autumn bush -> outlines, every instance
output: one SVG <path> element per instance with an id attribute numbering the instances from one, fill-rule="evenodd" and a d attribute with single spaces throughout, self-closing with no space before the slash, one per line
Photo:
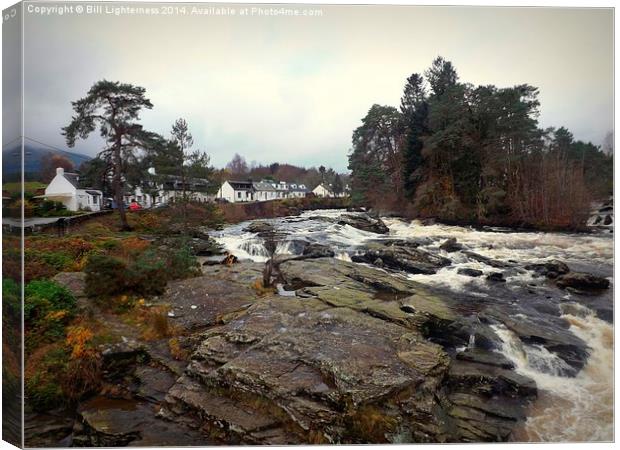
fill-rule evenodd
<path id="1" fill-rule="evenodd" d="M 24 379 L 24 385 L 26 397 L 26 404 L 35 411 L 43 411 L 63 406 L 65 402 L 61 381 L 62 376 L 65 372 L 69 357 L 69 353 L 62 344 L 57 343 L 40 347 L 29 356 L 26 361 Z"/>
<path id="2" fill-rule="evenodd" d="M 78 325 L 69 327 L 65 343 L 70 352 L 69 360 L 64 375 L 61 380 L 61 385 L 65 396 L 70 400 L 78 400 L 84 395 L 95 391 L 101 384 L 101 371 L 102 365 L 100 353 L 91 345 L 95 334 L 89 328 L 82 325 Z"/>
<path id="3" fill-rule="evenodd" d="M 45 236 L 30 236 L 25 239 L 24 248 L 24 263 L 25 261 L 24 273 L 26 282 L 33 280 L 44 278 L 50 278 L 59 272 L 66 271 L 79 271 L 82 269 L 87 257 L 96 250 L 95 244 L 80 237 L 64 237 L 64 238 Z"/>
<path id="4" fill-rule="evenodd" d="M 101 356 L 93 344 L 94 333 L 87 327 L 80 325 L 68 327 L 65 339 L 39 347 L 27 358 L 25 370 L 25 382 L 26 402 L 29 407 L 36 411 L 43 411 L 67 405 L 81 399 L 83 396 L 97 391 L 101 384 L 102 373 Z"/>

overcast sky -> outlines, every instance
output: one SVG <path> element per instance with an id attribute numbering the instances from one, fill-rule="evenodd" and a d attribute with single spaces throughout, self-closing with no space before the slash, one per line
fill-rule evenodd
<path id="1" fill-rule="evenodd" d="M 71 120 L 71 101 L 83 96 L 94 82 L 103 78 L 143 85 L 155 108 L 142 115 L 144 127 L 168 136 L 172 121 L 183 116 L 189 123 L 197 147 L 209 153 L 215 166 L 223 166 L 237 151 L 251 161 L 267 163 L 276 161 L 307 165 L 327 165 L 345 171 L 352 132 L 373 103 L 398 105 L 405 79 L 413 72 L 423 72 L 438 54 L 453 62 L 462 81 L 504 87 L 525 83 L 540 87 L 541 126 L 567 126 L 577 138 L 599 144 L 613 127 L 613 19 L 612 9 L 502 8 L 370 6 L 315 6 L 322 10 L 322 17 L 275 17 L 239 16 L 241 5 L 227 5 L 237 10 L 237 16 L 192 15 L 189 4 L 185 15 L 162 16 L 94 14 L 41 15 L 27 12 L 25 26 L 25 92 L 26 136 L 66 149 L 59 129 Z M 101 144 L 95 139 L 78 143 L 74 151 L 95 155 Z"/>

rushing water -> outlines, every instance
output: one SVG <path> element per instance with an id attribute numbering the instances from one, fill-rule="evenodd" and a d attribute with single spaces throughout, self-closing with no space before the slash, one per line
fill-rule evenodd
<path id="1" fill-rule="evenodd" d="M 513 439 L 519 441 L 609 441 L 613 439 L 613 325 L 602 318 L 610 320 L 613 302 L 613 288 L 603 295 L 588 297 L 576 296 L 549 285 L 528 270 L 505 270 L 506 283 L 499 286 L 482 277 L 474 278 L 456 273 L 459 268 L 470 268 L 489 273 L 498 270 L 461 252 L 445 253 L 439 247 L 446 239 L 454 237 L 469 250 L 495 260 L 518 263 L 519 268 L 531 263 L 554 259 L 564 261 L 573 270 L 588 272 L 608 278 L 613 284 L 613 240 L 611 234 L 582 234 L 527 232 L 513 232 L 501 229 L 478 230 L 461 226 L 429 225 L 392 218 L 383 219 L 391 232 L 386 235 L 379 235 L 321 219 L 338 217 L 342 211 L 324 210 L 307 212 L 297 216 L 270 220 L 278 230 L 287 233 L 286 239 L 278 244 L 277 254 L 298 254 L 303 247 L 300 242 L 316 242 L 331 246 L 338 258 L 350 261 L 353 254 L 363 251 L 367 242 L 393 238 L 417 241 L 421 249 L 450 258 L 453 263 L 431 275 L 400 275 L 437 288 L 477 298 L 503 302 L 514 317 L 544 326 L 556 326 L 541 322 L 537 312 L 549 307 L 557 309 L 558 320 L 571 325 L 568 330 L 588 344 L 590 355 L 584 368 L 574 377 L 566 376 L 570 369 L 565 361 L 541 345 L 526 345 L 511 331 L 501 324 L 491 326 L 502 342 L 498 351 L 512 361 L 517 371 L 535 380 L 539 389 L 539 396 L 528 412 L 528 418 L 523 427 L 515 431 Z M 226 228 L 214 237 L 239 259 L 265 261 L 268 257 L 261 238 L 243 230 L 247 222 Z M 475 339 L 472 335 L 468 346 L 475 346 Z"/>

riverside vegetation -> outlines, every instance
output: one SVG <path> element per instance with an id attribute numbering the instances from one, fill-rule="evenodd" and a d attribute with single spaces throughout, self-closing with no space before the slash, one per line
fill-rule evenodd
<path id="1" fill-rule="evenodd" d="M 353 134 L 349 164 L 353 200 L 359 204 L 414 217 L 435 217 L 444 221 L 553 229 L 580 229 L 589 213 L 591 201 L 604 199 L 611 194 L 613 183 L 613 167 L 611 150 L 576 140 L 565 127 L 541 129 L 538 123 L 539 106 L 538 88 L 524 84 L 501 89 L 493 85 L 477 86 L 460 81 L 453 64 L 439 56 L 424 74 L 414 73 L 406 81 L 399 110 L 392 106 L 374 104 Z"/>

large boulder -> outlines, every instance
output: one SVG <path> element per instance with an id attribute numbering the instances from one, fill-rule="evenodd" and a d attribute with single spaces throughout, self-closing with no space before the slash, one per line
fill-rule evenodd
<path id="1" fill-rule="evenodd" d="M 213 442 L 197 430 L 191 428 L 179 422 L 174 423 L 162 420 L 158 417 L 154 406 L 148 403 L 124 399 L 115 399 L 99 396 L 91 399 L 79 405 L 77 411 L 77 420 L 74 426 L 72 446 L 81 447 L 95 447 L 142 446 L 148 447 L 161 446 L 192 446 L 207 445 Z"/>
<path id="2" fill-rule="evenodd" d="M 564 262 L 553 259 L 555 260 L 543 261 L 545 262 L 530 264 L 525 266 L 525 269 L 530 270 L 534 272 L 539 276 L 546 277 L 550 279 L 554 279 L 561 275 L 567 274 L 570 270 L 568 266 Z"/>
<path id="3" fill-rule="evenodd" d="M 332 257 L 336 256 L 334 252 L 329 246 L 317 243 L 311 243 L 306 246 L 303 250 L 302 254 L 306 257 L 311 258 Z"/>
<path id="4" fill-rule="evenodd" d="M 440 246 L 440 249 L 445 251 L 449 253 L 461 250 L 463 249 L 463 245 L 459 243 L 458 243 L 456 238 L 452 237 L 443 242 Z"/>
<path id="5" fill-rule="evenodd" d="M 352 261 L 377 265 L 377 266 L 406 272 L 416 274 L 434 274 L 440 268 L 451 264 L 451 260 L 408 245 L 399 245 L 397 242 L 390 245 L 383 245 L 379 244 L 371 245 L 364 253 L 351 256 Z"/>
<path id="6" fill-rule="evenodd" d="M 274 231 L 274 226 L 270 223 L 262 221 L 254 221 L 247 225 L 242 231 L 254 233 L 265 233 L 269 232 Z"/>
<path id="7" fill-rule="evenodd" d="M 608 279 L 583 272 L 569 272 L 557 278 L 556 283 L 558 287 L 575 290 L 579 293 L 595 293 L 609 288 L 610 283 Z"/>
<path id="8" fill-rule="evenodd" d="M 214 325 L 228 315 L 247 308 L 258 299 L 258 294 L 251 286 L 257 280 L 262 278 L 263 264 L 243 262 L 229 266 L 221 265 L 203 266 L 203 276 L 170 282 L 164 294 L 158 299 L 169 306 L 172 314 L 170 320 L 176 325 L 188 330 L 198 329 Z"/>
<path id="9" fill-rule="evenodd" d="M 344 214 L 339 217 L 337 223 L 341 225 L 347 225 L 361 230 L 379 234 L 385 234 L 389 233 L 389 229 L 382 220 L 373 218 L 366 214 Z"/>
<path id="10" fill-rule="evenodd" d="M 457 271 L 458 274 L 473 277 L 479 277 L 483 275 L 483 271 L 471 268 L 459 268 Z"/>

